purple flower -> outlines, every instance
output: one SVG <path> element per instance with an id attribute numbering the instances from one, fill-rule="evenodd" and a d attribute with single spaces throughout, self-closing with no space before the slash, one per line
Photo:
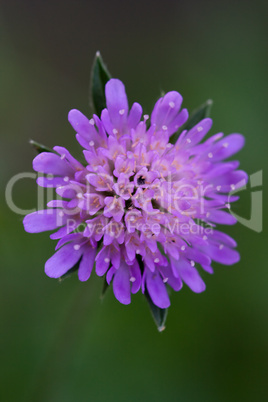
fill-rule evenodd
<path id="1" fill-rule="evenodd" d="M 142 115 L 142 107 L 135 102 L 130 110 L 123 82 L 112 78 L 105 87 L 107 109 L 102 110 L 101 119 L 95 115 L 90 120 L 77 110 L 69 111 L 69 121 L 76 132 L 76 139 L 84 149 L 85 164 L 78 163 L 64 147 L 54 146 L 55 153 L 45 152 L 39 154 L 33 161 L 33 170 L 45 174 L 37 180 L 39 186 L 56 188 L 57 199 L 48 203 L 48 209 L 27 215 L 24 220 L 25 231 L 32 233 L 56 230 L 50 237 L 58 240 L 55 254 L 45 263 L 45 272 L 49 277 L 60 278 L 78 263 L 78 276 L 81 281 L 87 281 L 94 267 L 97 275 L 105 276 L 108 284 L 112 284 L 115 297 L 123 304 L 130 304 L 132 293 L 147 291 L 153 303 L 160 308 L 167 308 L 170 304 L 167 285 L 179 292 L 184 282 L 196 294 L 205 290 L 205 284 L 199 272 L 203 270 L 213 274 L 212 261 L 231 266 L 239 260 L 239 254 L 235 249 L 236 243 L 231 237 L 215 229 L 217 223 L 231 225 L 237 221 L 228 211 L 230 204 L 238 199 L 232 192 L 245 185 L 247 178 L 245 171 L 237 170 L 239 163 L 235 161 L 225 161 L 244 146 L 244 137 L 238 133 L 225 137 L 221 133 L 202 141 L 212 126 L 211 119 L 205 118 L 188 131 L 184 130 L 173 145 L 169 139 L 188 119 L 187 109 L 181 109 L 182 96 L 174 91 L 168 93 L 157 101 L 150 117 Z"/>

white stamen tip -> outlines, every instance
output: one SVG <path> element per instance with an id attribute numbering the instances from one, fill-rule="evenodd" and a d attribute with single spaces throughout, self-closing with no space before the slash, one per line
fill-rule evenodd
<path id="1" fill-rule="evenodd" d="M 236 186 L 233 184 L 229 187 L 231 187 L 231 190 L 235 190 Z"/>
<path id="2" fill-rule="evenodd" d="M 191 259 L 190 263 L 193 268 L 195 266 L 195 262 L 192 260 Z"/>
<path id="3" fill-rule="evenodd" d="M 165 125 L 163 125 L 162 128 L 165 132 L 167 130 L 167 126 Z"/>
<path id="4" fill-rule="evenodd" d="M 203 127 L 199 126 L 197 128 L 198 133 L 199 132 L 203 131 Z"/>
<path id="5" fill-rule="evenodd" d="M 93 127 L 95 123 L 93 118 L 89 120 L 89 122 Z"/>
<path id="6" fill-rule="evenodd" d="M 222 243 L 219 247 L 220 251 L 221 250 L 225 247 L 224 246 Z"/>
<path id="7" fill-rule="evenodd" d="M 136 281 L 136 278 L 132 276 L 130 278 L 130 282 L 132 282 L 132 283 Z"/>
<path id="8" fill-rule="evenodd" d="M 94 141 L 90 141 L 89 144 L 89 145 L 93 147 L 95 145 Z"/>
<path id="9" fill-rule="evenodd" d="M 59 211 L 58 215 L 61 217 L 63 217 L 64 216 L 64 212 L 63 211 Z"/>
<path id="10" fill-rule="evenodd" d="M 205 235 L 203 237 L 204 242 L 205 241 L 209 238 Z"/>
<path id="11" fill-rule="evenodd" d="M 172 146 L 171 142 L 170 144 L 169 142 L 166 146 L 166 148 L 171 148 Z"/>
<path id="12" fill-rule="evenodd" d="M 182 247 L 181 245 L 181 249 L 183 252 L 186 248 L 186 246 L 184 244 Z"/>
<path id="13" fill-rule="evenodd" d="M 121 116 L 124 115 L 125 111 L 125 109 L 121 109 L 120 111 L 119 109 L 119 113 Z"/>
<path id="14" fill-rule="evenodd" d="M 175 106 L 175 104 L 172 100 L 170 103 L 169 101 L 169 106 L 172 108 L 176 107 Z"/>
<path id="15" fill-rule="evenodd" d="M 69 180 L 69 177 L 67 176 L 65 176 L 63 180 L 66 182 L 70 181 Z"/>
<path id="16" fill-rule="evenodd" d="M 83 194 L 82 193 L 78 193 L 77 196 L 77 198 L 82 199 L 83 198 Z"/>
<path id="17" fill-rule="evenodd" d="M 79 250 L 80 249 L 80 245 L 78 244 L 76 244 L 73 246 L 74 250 Z"/>
<path id="18" fill-rule="evenodd" d="M 191 139 L 189 137 L 187 140 L 187 143 L 191 143 Z"/>
<path id="19" fill-rule="evenodd" d="M 163 283 L 166 283 L 167 282 L 169 278 L 167 277 L 165 278 L 163 278 Z"/>
<path id="20" fill-rule="evenodd" d="M 128 219 L 133 222 L 134 220 L 135 222 L 135 217 L 133 216 L 132 216 Z"/>
<path id="21" fill-rule="evenodd" d="M 221 186 L 220 185 L 216 187 L 216 190 L 219 191 L 221 190 Z"/>
<path id="22" fill-rule="evenodd" d="M 112 131 L 114 135 L 118 134 L 118 131 L 115 127 Z"/>
<path id="23" fill-rule="evenodd" d="M 105 263 L 109 263 L 110 261 L 110 259 L 106 257 L 104 260 Z"/>
<path id="24" fill-rule="evenodd" d="M 143 116 L 145 121 L 147 121 L 149 119 L 149 115 L 147 114 L 146 114 Z"/>
<path id="25" fill-rule="evenodd" d="M 223 146 L 225 148 L 227 148 L 229 144 L 228 143 L 224 143 Z"/>
<path id="26" fill-rule="evenodd" d="M 63 153 L 60 158 L 63 159 L 66 157 L 65 153 L 64 155 Z"/>
<path id="27" fill-rule="evenodd" d="M 136 251 L 136 254 L 140 254 L 140 250 L 138 248 Z"/>
<path id="28" fill-rule="evenodd" d="M 91 223 L 89 223 L 87 224 L 88 228 L 92 228 L 93 226 L 93 224 Z"/>
<path id="29" fill-rule="evenodd" d="M 110 236 L 113 237 L 115 236 L 115 233 L 114 232 L 110 232 Z"/>
<path id="30" fill-rule="evenodd" d="M 160 259 L 159 261 L 159 258 L 155 258 L 154 262 L 157 263 L 159 263 Z"/>
<path id="31" fill-rule="evenodd" d="M 208 157 L 211 158 L 213 157 L 213 153 L 209 152 L 211 153 L 208 153 Z"/>

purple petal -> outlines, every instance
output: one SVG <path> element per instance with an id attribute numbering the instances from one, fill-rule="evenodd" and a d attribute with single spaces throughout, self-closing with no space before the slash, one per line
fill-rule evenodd
<path id="1" fill-rule="evenodd" d="M 222 160 L 228 158 L 239 151 L 244 145 L 245 141 L 245 137 L 240 134 L 232 134 L 228 136 L 223 138 L 215 144 L 212 150 L 213 157 L 211 159 L 213 162 Z"/>
<path id="2" fill-rule="evenodd" d="M 95 270 L 97 275 L 99 276 L 103 276 L 105 274 L 108 269 L 110 265 L 110 248 L 104 246 L 99 252 L 96 257 L 96 266 Z"/>
<path id="3" fill-rule="evenodd" d="M 213 210 L 209 212 L 209 215 L 207 219 L 211 222 L 228 225 L 232 225 L 236 223 L 237 221 L 237 219 L 229 213 L 225 211 L 217 210 Z"/>
<path id="4" fill-rule="evenodd" d="M 34 158 L 33 163 L 33 168 L 35 171 L 47 174 L 51 174 L 61 176 L 71 176 L 74 174 L 74 170 L 68 165 L 64 159 L 61 159 L 61 157 L 51 152 L 42 152 Z"/>
<path id="5" fill-rule="evenodd" d="M 131 276 L 130 279 L 131 283 L 132 281 L 131 293 L 135 294 L 136 293 L 138 292 L 141 286 L 141 273 L 139 265 L 137 261 L 134 261 L 133 265 L 129 266 Z"/>
<path id="6" fill-rule="evenodd" d="M 38 177 L 36 183 L 41 187 L 52 188 L 56 188 L 65 184 L 66 184 L 66 181 L 61 177 Z M 67 176 L 66 179 L 67 181 Z"/>
<path id="7" fill-rule="evenodd" d="M 122 123 L 126 122 L 127 117 L 128 113 L 128 102 L 126 94 L 124 84 L 120 80 L 116 79 L 112 79 L 107 82 L 105 87 L 106 103 L 110 118 L 112 123 L 113 123 L 114 127 L 120 129 L 122 125 Z"/>
<path id="8" fill-rule="evenodd" d="M 92 130 L 93 126 L 93 125 L 90 124 L 89 119 L 85 116 L 79 111 L 75 109 L 74 109 L 70 111 L 68 115 L 68 119 L 70 123 L 76 132 L 89 141 L 91 137 L 90 134 Z"/>
<path id="9" fill-rule="evenodd" d="M 146 269 L 146 286 L 149 294 L 154 304 L 160 308 L 167 308 L 170 306 L 170 302 L 166 287 L 157 270 L 153 273 L 148 269 Z"/>
<path id="10" fill-rule="evenodd" d="M 140 104 L 136 103 L 134 103 L 129 113 L 128 120 L 128 126 L 131 130 L 131 128 L 136 128 L 136 127 L 140 121 L 142 113 L 142 108 Z"/>
<path id="11" fill-rule="evenodd" d="M 193 146 L 199 143 L 205 136 L 211 128 L 212 124 L 212 120 L 210 118 L 206 118 L 202 120 L 187 133 L 185 137 L 184 142 L 187 142 L 187 140 L 191 140 L 188 142 L 190 146 Z"/>
<path id="12" fill-rule="evenodd" d="M 236 263 L 240 260 L 240 256 L 238 252 L 237 251 L 226 246 L 220 245 L 209 245 L 204 247 L 204 251 L 215 261 L 225 265 L 232 265 Z"/>
<path id="13" fill-rule="evenodd" d="M 54 278 L 58 278 L 62 276 L 78 262 L 82 254 L 82 248 L 78 249 L 79 250 L 74 249 L 74 243 L 69 243 L 60 249 L 46 262 L 45 267 L 45 272 L 49 277 Z"/>
<path id="14" fill-rule="evenodd" d="M 87 245 L 85 251 L 84 251 L 82 259 L 79 266 L 78 273 L 78 277 L 80 281 L 84 281 L 88 280 L 91 274 L 93 267 L 95 259 L 96 251 L 96 249 L 91 247 L 92 246 Z"/>
<path id="15" fill-rule="evenodd" d="M 61 209 L 49 209 L 47 210 L 42 210 L 34 212 L 30 214 L 26 215 L 23 221 L 25 231 L 31 233 L 37 233 L 45 231 L 53 230 L 65 224 L 67 219 L 66 215 L 62 216 L 63 212 Z"/>
<path id="16" fill-rule="evenodd" d="M 131 300 L 130 293 L 130 273 L 129 268 L 127 264 L 123 263 L 118 270 L 116 270 L 113 281 L 113 288 L 114 294 L 117 300 L 123 304 L 130 304 Z"/>
<path id="17" fill-rule="evenodd" d="M 192 266 L 186 261 L 181 259 L 181 260 L 173 262 L 177 265 L 176 266 L 179 274 L 181 278 L 189 287 L 193 292 L 198 293 L 202 292 L 205 290 L 206 286 L 204 282 L 200 276 L 196 268 Z"/>

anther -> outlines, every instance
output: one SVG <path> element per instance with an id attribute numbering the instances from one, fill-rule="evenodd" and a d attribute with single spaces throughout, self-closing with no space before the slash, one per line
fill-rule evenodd
<path id="1" fill-rule="evenodd" d="M 95 144 L 93 140 L 89 142 L 89 145 L 93 147 Z"/>
<path id="2" fill-rule="evenodd" d="M 162 128 L 165 132 L 167 130 L 167 126 L 165 125 L 163 125 Z"/>
<path id="3" fill-rule="evenodd" d="M 208 157 L 211 158 L 213 157 L 213 153 L 211 151 L 209 154 L 208 152 Z"/>
<path id="4" fill-rule="evenodd" d="M 203 131 L 203 127 L 199 126 L 197 128 L 198 133 L 199 132 Z"/>
<path id="5" fill-rule="evenodd" d="M 66 182 L 70 181 L 69 180 L 69 177 L 67 176 L 65 176 L 63 180 Z"/>
<path id="6" fill-rule="evenodd" d="M 170 103 L 169 101 L 169 106 L 172 108 L 176 107 L 175 106 L 175 104 L 172 100 Z"/>
<path id="7" fill-rule="evenodd" d="M 119 109 L 119 113 L 121 116 L 124 115 L 125 111 L 125 109 L 121 109 L 120 111 Z"/>
<path id="8" fill-rule="evenodd" d="M 110 259 L 106 257 L 104 260 L 105 263 L 109 263 L 110 261 Z"/>
<path id="9" fill-rule="evenodd" d="M 159 261 L 159 258 L 155 258 L 154 262 L 157 263 L 159 263 L 160 259 Z"/>
<path id="10" fill-rule="evenodd" d="M 89 120 L 89 122 L 93 127 L 95 123 L 95 122 L 93 118 Z"/>
<path id="11" fill-rule="evenodd" d="M 80 249 L 80 245 L 78 244 L 76 244 L 73 246 L 74 250 L 79 250 Z"/>

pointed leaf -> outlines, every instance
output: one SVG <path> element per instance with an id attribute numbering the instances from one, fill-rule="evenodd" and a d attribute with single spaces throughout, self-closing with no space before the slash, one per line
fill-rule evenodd
<path id="1" fill-rule="evenodd" d="M 103 62 L 100 52 L 97 52 L 93 63 L 91 75 L 91 89 L 90 93 L 93 106 L 97 115 L 100 116 L 102 110 L 106 107 L 105 90 L 105 84 L 110 80 L 111 76 L 104 63 Z"/>
<path id="2" fill-rule="evenodd" d="M 189 130 L 205 118 L 209 117 L 210 115 L 211 108 L 213 104 L 213 101 L 210 99 L 203 104 L 192 112 L 184 126 L 182 131 L 186 129 L 187 130 Z"/>
<path id="3" fill-rule="evenodd" d="M 33 140 L 30 140 L 29 142 L 34 148 L 38 153 L 47 152 L 57 153 L 55 151 Z"/>
<path id="4" fill-rule="evenodd" d="M 167 316 L 168 309 L 162 309 L 158 307 L 153 303 L 147 290 L 146 288 L 145 290 L 145 296 L 152 314 L 154 320 L 157 326 L 159 332 L 162 332 L 165 328 L 165 323 Z"/>

